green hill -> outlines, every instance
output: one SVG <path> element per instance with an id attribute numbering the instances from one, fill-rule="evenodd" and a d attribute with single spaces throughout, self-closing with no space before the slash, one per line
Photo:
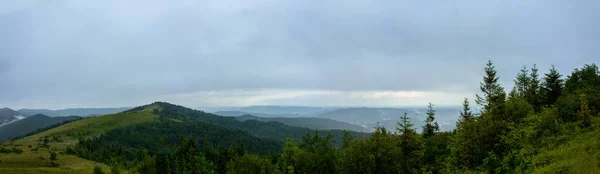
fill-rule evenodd
<path id="1" fill-rule="evenodd" d="M 77 116 L 63 117 L 50 117 L 40 114 L 35 115 L 31 116 L 25 118 L 5 125 L 0 128 L 0 142 L 21 136 L 26 135 L 26 134 L 46 127 L 64 122 L 74 120 L 82 118 Z"/>
<path id="2" fill-rule="evenodd" d="M 263 154 L 278 152 L 282 149 L 285 139 L 289 137 L 295 140 L 300 140 L 302 136 L 316 131 L 310 129 L 285 125 L 277 122 L 264 122 L 253 120 L 239 121 L 234 117 L 225 117 L 162 102 L 157 102 L 152 104 L 135 108 L 121 113 L 83 119 L 62 125 L 37 134 L 20 139 L 3 143 L 3 146 L 8 147 L 22 149 L 23 153 L 17 154 L 0 155 L 0 172 L 43 171 L 48 167 L 48 160 L 40 158 L 48 155 L 51 150 L 67 150 L 71 152 L 60 157 L 57 163 L 61 164 L 62 172 L 91 171 L 94 165 L 99 165 L 105 169 L 109 169 L 105 164 L 119 164 L 131 167 L 142 159 L 144 152 L 159 153 L 168 153 L 180 145 L 179 140 L 184 137 L 193 137 L 195 141 L 200 143 L 199 147 L 203 148 L 207 143 L 215 147 L 228 147 L 238 142 L 244 146 L 249 152 Z M 321 136 L 332 132 L 338 139 L 340 144 L 343 131 L 339 130 L 330 131 L 320 131 Z M 45 148 L 44 139 L 50 139 Z M 365 136 L 369 134 L 356 134 L 356 136 Z M 85 146 L 90 143 L 95 146 Z M 102 166 L 98 162 L 103 162 Z"/>
<path id="3" fill-rule="evenodd" d="M 49 155 L 51 151 L 61 151 L 70 146 L 76 145 L 79 138 L 89 138 L 95 135 L 99 135 L 113 129 L 130 125 L 151 121 L 157 119 L 158 115 L 152 113 L 153 106 L 149 106 L 146 110 L 141 110 L 124 112 L 96 117 L 90 117 L 62 125 L 43 132 L 16 140 L 3 142 L 1 147 L 8 148 L 22 149 L 22 153 L 16 153 L 0 154 L 0 173 L 90 173 L 96 165 L 106 171 L 111 170 L 107 165 L 97 162 L 86 160 L 76 156 L 65 154 L 58 157 L 57 162 L 61 166 L 57 168 L 49 166 Z M 50 139 L 46 144 L 45 139 Z"/>

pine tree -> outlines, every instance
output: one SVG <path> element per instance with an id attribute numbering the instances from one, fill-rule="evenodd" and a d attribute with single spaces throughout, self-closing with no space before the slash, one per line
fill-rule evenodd
<path id="1" fill-rule="evenodd" d="M 475 121 L 476 119 L 473 113 L 470 109 L 470 104 L 467 98 L 463 102 L 463 109 L 460 113 L 460 117 L 457 122 L 457 126 L 456 133 L 453 138 L 453 144 L 451 148 L 451 158 L 450 165 L 459 169 L 468 169 L 472 168 L 476 166 L 475 162 L 478 145 L 477 144 L 477 139 L 478 132 L 477 125 Z"/>
<path id="2" fill-rule="evenodd" d="M 527 68 L 525 67 L 527 66 L 523 66 L 523 67 L 519 73 L 518 72 L 517 77 L 514 81 L 515 84 L 513 89 L 515 92 L 516 96 L 523 97 L 525 97 L 528 89 L 530 88 L 530 84 L 532 80 L 529 76 L 529 73 Z"/>
<path id="3" fill-rule="evenodd" d="M 439 126 L 437 122 L 433 122 L 435 121 L 435 111 L 433 108 L 433 104 L 429 103 L 428 109 L 427 112 L 428 117 L 427 118 L 425 121 L 425 125 L 423 127 L 423 136 L 424 138 L 428 138 L 432 136 L 438 131 L 439 131 Z"/>
<path id="4" fill-rule="evenodd" d="M 463 109 L 460 113 L 460 119 L 463 120 L 468 121 L 472 120 L 474 116 L 472 112 L 470 110 L 470 106 L 469 101 L 466 97 L 463 102 Z"/>
<path id="5" fill-rule="evenodd" d="M 538 112 L 540 111 L 540 97 L 539 93 L 540 89 L 540 82 L 538 72 L 538 70 L 535 64 L 531 70 L 530 76 L 529 78 L 530 82 L 527 88 L 526 94 L 526 98 L 529 103 L 533 106 L 535 111 Z"/>
<path id="6" fill-rule="evenodd" d="M 463 102 L 463 108 L 461 112 L 460 110 L 460 116 L 458 121 L 457 122 L 457 130 L 461 130 L 459 129 L 461 128 L 463 123 L 471 121 L 474 119 L 474 115 L 470 109 L 470 104 L 468 99 L 466 97 Z"/>
<path id="7" fill-rule="evenodd" d="M 406 174 L 413 173 L 420 173 L 422 162 L 421 162 L 423 155 L 423 146 L 420 141 L 418 135 L 415 130 L 411 127 L 414 125 L 410 122 L 409 118 L 405 112 L 403 117 L 401 117 L 401 122 L 398 122 L 398 126 L 397 130 L 400 134 L 400 143 L 401 159 L 400 164 L 401 172 Z"/>
<path id="8" fill-rule="evenodd" d="M 549 73 L 545 74 L 542 85 L 541 90 L 542 95 L 543 93 L 543 105 L 548 106 L 548 107 L 555 103 L 558 99 L 562 93 L 564 86 L 564 80 L 560 78 L 563 76 L 556 70 L 554 65 L 553 64 L 551 69 Z"/>

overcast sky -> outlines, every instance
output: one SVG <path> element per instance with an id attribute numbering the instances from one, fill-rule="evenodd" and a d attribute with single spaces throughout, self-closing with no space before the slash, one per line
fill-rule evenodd
<path id="1" fill-rule="evenodd" d="M 522 66 L 536 63 L 544 74 L 552 63 L 563 73 L 570 73 L 574 68 L 600 60 L 600 1 L 505 0 L 492 3 L 485 1 L 390 1 L 352 0 L 338 1 L 304 0 L 207 1 L 106 0 L 98 1 L 64 0 L 0 0 L 0 107 L 25 108 L 49 108 L 138 106 L 160 100 L 193 107 L 266 105 L 335 106 L 426 106 L 428 102 L 443 106 L 460 105 L 464 97 L 472 98 L 477 93 L 486 61 L 490 59 L 495 63 L 502 83 L 508 90 L 513 84 L 512 80 Z"/>

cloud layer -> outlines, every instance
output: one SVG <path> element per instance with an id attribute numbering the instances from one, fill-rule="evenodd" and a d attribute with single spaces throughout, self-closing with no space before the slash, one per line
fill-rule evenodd
<path id="1" fill-rule="evenodd" d="M 188 106 L 277 104 L 304 105 L 424 105 L 428 102 L 459 105 L 463 97 L 471 97 L 477 91 L 484 63 L 490 58 L 494 61 L 504 84 L 510 87 L 514 76 L 522 66 L 537 63 L 543 72 L 554 63 L 564 74 L 585 63 L 593 63 L 598 60 L 600 40 L 599 1 L 503 1 L 495 3 L 478 1 L 428 2 L 394 1 L 280 1 L 270 0 L 246 1 L 124 1 L 110 0 L 93 2 L 72 0 L 40 1 L 0 2 L 0 105 L 16 107 L 43 107 L 50 108 L 136 105 L 158 100 L 172 100 Z M 419 94 L 407 100 L 405 94 Z M 364 97 L 352 97 L 360 93 Z"/>

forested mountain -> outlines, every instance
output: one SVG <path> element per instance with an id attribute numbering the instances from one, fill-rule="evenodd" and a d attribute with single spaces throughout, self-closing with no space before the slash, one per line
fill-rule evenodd
<path id="1" fill-rule="evenodd" d="M 95 116 L 118 113 L 132 108 L 130 107 L 121 107 L 119 108 L 72 108 L 55 110 L 45 109 L 22 109 L 18 110 L 18 112 L 24 114 L 22 115 L 29 116 L 39 114 L 41 114 L 53 117 L 58 116 L 80 116 L 84 117 Z"/>
<path id="2" fill-rule="evenodd" d="M 0 127 L 9 123 L 12 122 L 25 118 L 22 114 L 9 108 L 4 108 L 0 109 Z"/>
<path id="3" fill-rule="evenodd" d="M 77 116 L 63 117 L 50 117 L 40 114 L 35 115 L 31 116 L 25 118 L 5 125 L 0 127 L 0 142 L 11 139 L 16 137 L 25 135 L 28 133 L 51 126 L 57 124 L 67 121 L 74 120 L 82 118 Z"/>
<path id="4" fill-rule="evenodd" d="M 421 134 L 416 131 L 416 123 L 408 112 L 401 114 L 394 130 L 378 126 L 371 135 L 333 130 L 317 132 L 309 129 L 289 126 L 276 122 L 265 122 L 253 120 L 239 121 L 234 117 L 224 117 L 162 102 L 139 107 L 117 114 L 82 119 L 24 138 L 3 143 L 0 150 L 0 173 L 32 172 L 37 173 L 52 171 L 75 173 L 90 173 L 94 165 L 98 166 L 94 171 L 110 170 L 115 173 L 124 170 L 133 173 L 597 173 L 600 160 L 600 72 L 595 64 L 585 65 L 565 77 L 552 67 L 549 72 L 539 76 L 537 66 L 530 69 L 523 68 L 514 81 L 514 88 L 507 92 L 499 82 L 495 67 L 491 61 L 484 68 L 485 74 L 480 85 L 481 91 L 474 102 L 481 110 L 471 111 L 472 102 L 465 98 L 456 127 L 453 131 L 441 131 L 438 121 L 438 110 L 433 103 L 421 113 Z"/>
<path id="5" fill-rule="evenodd" d="M 312 117 L 298 118 L 274 117 L 259 117 L 251 115 L 242 115 L 235 118 L 241 121 L 250 120 L 269 121 L 273 121 L 282 123 L 286 125 L 301 127 L 312 129 L 321 130 L 330 130 L 334 129 L 341 130 L 347 130 L 359 132 L 367 132 L 368 129 L 360 126 L 324 118 L 316 118 Z"/>

